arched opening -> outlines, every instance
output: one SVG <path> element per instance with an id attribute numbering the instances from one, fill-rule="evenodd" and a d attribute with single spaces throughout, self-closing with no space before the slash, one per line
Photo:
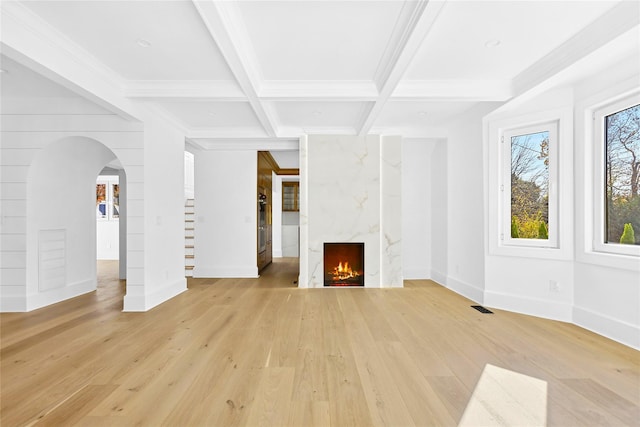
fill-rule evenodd
<path id="1" fill-rule="evenodd" d="M 119 265 L 115 272 L 117 278 L 124 279 L 126 272 L 126 173 L 113 151 L 99 141 L 86 137 L 74 136 L 61 139 L 49 145 L 36 156 L 29 170 L 27 193 L 27 309 L 31 310 L 96 290 L 98 285 L 96 229 L 96 179 L 108 164 L 118 171 L 118 257 Z"/>

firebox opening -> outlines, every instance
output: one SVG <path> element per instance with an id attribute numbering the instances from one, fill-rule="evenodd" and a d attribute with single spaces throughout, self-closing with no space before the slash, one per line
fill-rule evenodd
<path id="1" fill-rule="evenodd" d="M 364 286 L 364 243 L 324 243 L 324 286 Z"/>

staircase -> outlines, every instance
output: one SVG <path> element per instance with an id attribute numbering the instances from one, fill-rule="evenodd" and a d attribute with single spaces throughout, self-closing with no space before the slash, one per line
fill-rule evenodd
<path id="1" fill-rule="evenodd" d="M 195 224 L 194 199 L 187 199 L 185 203 L 185 277 L 193 277 L 193 271 L 195 263 L 194 252 L 194 242 Z"/>

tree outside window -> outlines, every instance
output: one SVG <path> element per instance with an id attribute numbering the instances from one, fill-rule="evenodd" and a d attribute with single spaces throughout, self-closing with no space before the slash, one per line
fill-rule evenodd
<path id="1" fill-rule="evenodd" d="M 511 146 L 511 238 L 540 239 L 548 240 L 549 220 L 549 130 L 540 132 L 511 136 L 510 140 Z"/>
<path id="2" fill-rule="evenodd" d="M 612 243 L 640 245 L 640 105 L 635 105 L 618 112 L 605 116 L 606 155 L 605 160 L 605 230 L 605 243 Z"/>

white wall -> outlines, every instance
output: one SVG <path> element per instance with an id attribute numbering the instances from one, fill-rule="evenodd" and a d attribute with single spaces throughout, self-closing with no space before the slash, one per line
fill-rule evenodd
<path id="1" fill-rule="evenodd" d="M 433 241 L 431 229 L 432 215 L 432 209 L 441 208 L 433 203 L 432 192 L 432 161 L 436 140 L 406 140 L 402 141 L 402 229 L 403 275 L 405 279 L 431 279 L 432 240 Z"/>
<path id="2" fill-rule="evenodd" d="M 631 91 L 638 91 L 638 75 L 640 75 L 640 53 L 636 49 L 636 54 L 607 68 L 607 73 L 596 73 L 575 85 L 575 184 L 576 202 L 575 230 L 576 240 L 575 244 L 573 322 L 586 328 L 636 348 L 640 349 L 640 259 L 631 257 L 615 256 L 597 252 L 593 250 L 593 168 L 591 113 L 593 109 Z"/>
<path id="3" fill-rule="evenodd" d="M 435 281 L 443 285 L 447 284 L 448 265 L 447 267 L 448 253 L 448 191 L 447 168 L 447 140 L 440 140 L 436 142 L 432 151 L 432 156 L 428 164 L 431 171 L 430 177 L 431 197 L 430 201 L 431 219 L 431 272 L 430 277 Z"/>
<path id="4" fill-rule="evenodd" d="M 639 90 L 637 77 L 640 73 L 640 52 L 635 57 L 609 64 L 601 61 L 591 75 L 521 101 L 502 107 L 500 111 L 487 117 L 488 129 L 495 121 L 516 120 L 555 111 L 569 111 L 560 118 L 560 221 L 560 246 L 557 250 L 531 247 L 525 252 L 510 255 L 491 251 L 491 239 L 498 239 L 493 235 L 489 236 L 485 258 L 485 284 L 484 301 L 486 305 L 539 316 L 572 322 L 635 348 L 640 348 L 640 260 L 636 258 L 599 253 L 593 249 L 594 212 L 593 193 L 598 180 L 594 180 L 592 110 L 622 95 Z M 487 229 L 491 230 L 492 222 L 497 222 L 496 205 L 498 187 L 492 178 L 496 158 L 486 158 L 487 176 Z M 498 144 L 487 130 L 486 153 L 491 154 L 491 144 Z M 558 283 L 559 289 L 553 290 L 550 282 Z"/>
<path id="5" fill-rule="evenodd" d="M 95 221 L 95 179 L 103 166 L 116 155 L 127 172 L 135 175 L 137 166 L 142 164 L 142 136 L 139 123 L 127 122 L 110 114 L 36 115 L 23 114 L 19 111 L 13 111 L 14 115 L 2 115 L 1 156 L 2 168 L 0 181 L 2 204 L 1 224 L 2 256 L 0 263 L 0 311 L 28 311 L 95 289 L 96 234 Z M 39 284 L 38 248 L 39 236 L 43 230 L 63 230 L 65 248 L 63 257 L 57 260 L 64 277 L 63 283 L 48 281 L 41 292 Z M 127 270 L 127 286 L 137 283 L 135 275 Z M 131 265 L 143 271 L 144 265 L 134 260 Z M 59 106 L 67 100 L 58 100 Z"/>
<path id="6" fill-rule="evenodd" d="M 488 232 L 487 241 L 488 248 L 485 260 L 486 283 L 483 303 L 490 306 L 558 320 L 571 321 L 574 277 L 573 272 L 573 158 L 573 120 L 572 113 L 573 93 L 570 88 L 560 87 L 543 93 L 513 107 L 505 106 L 499 111 L 485 117 L 487 134 L 485 151 L 488 155 L 486 166 L 487 228 Z M 501 212 L 500 203 L 511 203 L 506 199 L 501 201 L 500 182 L 500 152 L 503 146 L 497 129 L 503 127 L 510 128 L 551 121 L 558 122 L 558 157 L 559 161 L 557 185 L 552 185 L 553 192 L 557 192 L 559 205 L 558 213 L 557 247 L 552 248 L 512 247 L 502 245 L 500 223 Z M 557 232 L 551 228 L 550 233 Z"/>
<path id="7" fill-rule="evenodd" d="M 142 224 L 129 220 L 128 224 L 129 228 L 144 229 L 144 235 L 137 235 L 136 239 L 144 238 L 144 250 L 136 250 L 136 256 L 142 258 L 145 266 L 143 286 L 128 287 L 125 301 L 124 311 L 145 311 L 186 290 L 186 280 L 184 274 L 184 135 L 161 119 L 151 115 L 144 115 L 144 168 L 140 171 L 143 175 L 143 198 L 131 202 L 132 195 L 129 191 L 128 212 L 135 209 L 144 210 L 144 220 Z M 129 190 L 140 190 L 139 180 L 134 186 L 128 174 Z"/>
<path id="8" fill-rule="evenodd" d="M 496 106 L 489 103 L 467 111 L 448 124 L 449 132 L 446 157 L 447 163 L 447 277 L 446 286 L 478 302 L 482 302 L 485 281 L 484 274 L 484 200 L 483 177 L 484 173 L 483 160 L 483 133 L 482 118 Z"/>
<path id="9" fill-rule="evenodd" d="M 195 235 L 195 260 L 194 277 L 258 277 L 257 262 L 257 150 L 222 151 L 212 150 L 196 152 L 195 157 L 195 196 L 196 212 Z"/>

